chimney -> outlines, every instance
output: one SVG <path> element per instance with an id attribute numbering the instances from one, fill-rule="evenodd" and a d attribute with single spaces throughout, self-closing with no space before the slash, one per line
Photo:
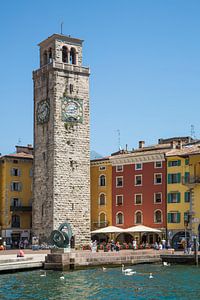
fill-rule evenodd
<path id="1" fill-rule="evenodd" d="M 140 149 L 144 148 L 145 142 L 146 141 L 139 141 L 139 147 Z"/>
<path id="2" fill-rule="evenodd" d="M 171 144 L 171 148 L 174 149 L 176 148 L 176 143 L 173 139 L 170 144 Z"/>
<path id="3" fill-rule="evenodd" d="M 179 140 L 177 146 L 178 149 L 182 149 L 182 142 L 183 141 Z"/>

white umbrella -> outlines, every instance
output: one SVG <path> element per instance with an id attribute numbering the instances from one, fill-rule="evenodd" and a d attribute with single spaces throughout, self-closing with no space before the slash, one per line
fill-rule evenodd
<path id="1" fill-rule="evenodd" d="M 148 232 L 157 233 L 161 233 L 162 231 L 157 229 L 148 227 L 143 225 L 136 225 L 138 226 L 134 226 L 126 229 L 125 228 L 123 232 Z"/>
<path id="2" fill-rule="evenodd" d="M 125 232 L 125 231 L 124 229 L 113 226 L 109 226 L 107 227 L 101 228 L 90 232 L 93 234 L 98 233 L 116 233 Z"/>

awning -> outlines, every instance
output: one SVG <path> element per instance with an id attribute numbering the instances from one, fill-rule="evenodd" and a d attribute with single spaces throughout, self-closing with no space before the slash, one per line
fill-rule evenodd
<path id="1" fill-rule="evenodd" d="M 125 232 L 125 230 L 121 228 L 113 226 L 109 226 L 107 227 L 101 228 L 90 232 L 93 234 L 98 233 L 116 233 Z"/>
<path id="2" fill-rule="evenodd" d="M 134 226 L 126 229 L 125 228 L 123 232 L 146 232 L 157 233 L 161 233 L 162 231 L 158 229 L 152 228 L 142 225 L 136 225 L 138 226 Z"/>

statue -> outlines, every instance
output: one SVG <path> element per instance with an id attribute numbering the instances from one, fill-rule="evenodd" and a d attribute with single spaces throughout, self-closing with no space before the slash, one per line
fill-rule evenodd
<path id="1" fill-rule="evenodd" d="M 53 230 L 50 236 L 50 239 L 53 245 L 59 248 L 70 248 L 70 243 L 72 235 L 72 232 L 70 224 L 66 222 L 67 223 L 63 223 L 59 226 L 58 230 Z"/>

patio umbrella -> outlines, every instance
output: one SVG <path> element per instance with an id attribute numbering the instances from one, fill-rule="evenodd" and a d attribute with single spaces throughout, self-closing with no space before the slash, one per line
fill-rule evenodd
<path id="1" fill-rule="evenodd" d="M 124 229 L 113 226 L 109 226 L 107 227 L 101 228 L 90 232 L 93 234 L 98 233 L 116 233 L 125 232 L 125 231 Z"/>
<path id="2" fill-rule="evenodd" d="M 148 227 L 143 225 L 136 225 L 138 226 L 134 226 L 126 229 L 125 228 L 123 232 L 139 232 L 137 233 L 144 232 L 148 232 L 157 233 L 161 233 L 162 231 L 157 229 Z"/>

